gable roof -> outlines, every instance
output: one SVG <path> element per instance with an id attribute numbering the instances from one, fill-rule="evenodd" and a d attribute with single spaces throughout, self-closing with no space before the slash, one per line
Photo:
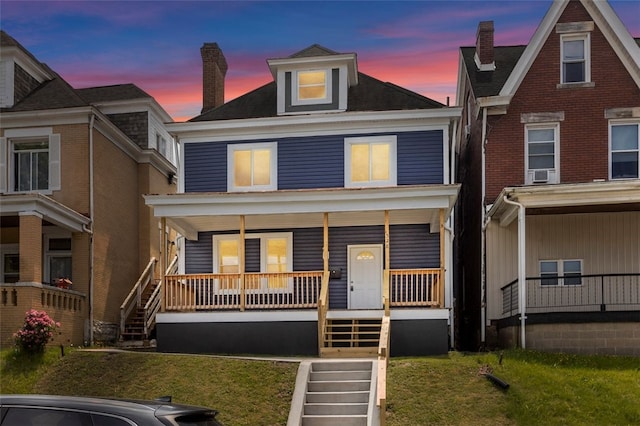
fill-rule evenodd
<path id="1" fill-rule="evenodd" d="M 439 108 L 446 107 L 441 103 L 391 83 L 381 81 L 365 74 L 358 72 L 358 85 L 351 86 L 348 90 L 348 102 L 347 111 L 352 112 L 399 110 L 409 110 Z M 271 82 L 205 113 L 191 119 L 192 122 L 221 120 L 275 117 L 278 116 L 276 109 L 277 105 L 277 88 L 275 82 Z"/>
<path id="2" fill-rule="evenodd" d="M 540 24 L 515 67 L 499 93 L 500 96 L 512 96 L 518 88 L 554 27 L 570 1 L 579 1 L 589 14 L 614 50 L 629 73 L 640 88 L 640 49 L 607 1 L 579 0 L 555 0 Z"/>
<path id="3" fill-rule="evenodd" d="M 130 83 L 128 84 L 124 84 L 76 89 L 76 92 L 85 100 L 90 103 L 117 101 L 152 98 L 150 95 L 135 85 Z"/>
<path id="4" fill-rule="evenodd" d="M 494 51 L 496 67 L 495 71 L 478 71 L 474 59 L 476 47 L 460 47 L 460 62 L 464 66 L 474 94 L 476 98 L 500 96 L 504 102 L 514 95 L 559 19 L 561 15 L 570 1 L 580 1 L 614 50 L 636 83 L 640 86 L 640 38 L 634 39 L 624 26 L 607 1 L 579 0 L 554 0 L 554 2 L 541 22 L 528 45 L 514 46 L 495 46 Z"/>
<path id="5" fill-rule="evenodd" d="M 339 53 L 318 44 L 314 44 L 300 51 L 288 56 L 288 58 L 299 58 L 320 56 L 339 55 Z"/>

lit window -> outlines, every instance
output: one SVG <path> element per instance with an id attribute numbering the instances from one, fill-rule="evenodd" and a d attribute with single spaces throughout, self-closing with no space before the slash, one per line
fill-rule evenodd
<path id="1" fill-rule="evenodd" d="M 610 127 L 610 139 L 611 155 L 610 153 L 611 164 L 610 169 L 611 179 L 631 179 L 639 177 L 640 143 L 640 124 L 632 123 L 626 124 L 612 124 Z"/>
<path id="2" fill-rule="evenodd" d="M 326 78 L 327 74 L 326 71 L 305 71 L 297 73 L 298 79 L 298 100 L 312 100 L 323 99 L 327 97 Z"/>
<path id="3" fill-rule="evenodd" d="M 260 143 L 254 144 L 228 145 L 228 191 L 277 190 L 277 160 L 276 143 Z"/>
<path id="4" fill-rule="evenodd" d="M 557 182 L 558 157 L 557 155 L 558 137 L 558 125 L 550 125 L 538 126 L 527 126 L 525 134 L 526 140 L 526 163 L 525 168 L 527 171 L 526 184 L 539 183 L 553 183 Z"/>
<path id="5" fill-rule="evenodd" d="M 384 136 L 382 137 L 367 137 L 345 138 L 345 187 L 381 186 L 396 185 L 397 178 L 396 173 L 396 136 Z"/>
<path id="6" fill-rule="evenodd" d="M 561 38 L 561 57 L 562 61 L 561 80 L 562 83 L 582 83 L 590 81 L 590 65 L 589 60 L 590 56 L 589 51 L 589 38 L 588 34 L 581 34 L 579 35 L 563 35 Z"/>
<path id="7" fill-rule="evenodd" d="M 581 285 L 582 267 L 582 260 L 547 260 L 545 261 L 540 261 L 540 282 L 542 286 L 575 285 Z"/>

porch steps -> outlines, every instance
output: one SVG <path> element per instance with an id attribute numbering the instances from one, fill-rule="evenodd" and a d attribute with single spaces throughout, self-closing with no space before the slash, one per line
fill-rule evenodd
<path id="1" fill-rule="evenodd" d="M 288 426 L 296 425 L 305 426 L 364 426 L 371 425 L 371 413 L 370 404 L 375 404 L 375 373 L 373 360 L 325 360 L 310 362 L 306 376 L 306 382 L 296 383 L 304 388 L 304 393 L 298 413 L 293 409 L 294 416 L 290 416 Z"/>
<path id="2" fill-rule="evenodd" d="M 120 341 L 140 341 L 148 339 L 149 336 L 145 335 L 144 330 L 145 312 L 143 308 L 159 284 L 159 279 L 154 282 L 149 284 L 141 296 L 141 307 L 136 309 L 132 316 L 129 318 L 125 324 L 125 330 L 120 335 Z"/>
<path id="3" fill-rule="evenodd" d="M 325 331 L 320 352 L 320 357 L 365 357 L 376 356 L 380 338 L 381 318 L 327 318 L 325 326 Z"/>

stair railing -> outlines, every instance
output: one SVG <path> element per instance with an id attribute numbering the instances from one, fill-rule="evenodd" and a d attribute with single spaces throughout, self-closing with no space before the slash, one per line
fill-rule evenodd
<path id="1" fill-rule="evenodd" d="M 134 308 L 139 308 L 142 304 L 142 295 L 150 282 L 153 280 L 155 267 L 157 259 L 153 256 L 144 270 L 123 303 L 120 308 L 120 331 L 121 337 L 125 330 L 126 321 Z"/>
<path id="2" fill-rule="evenodd" d="M 144 334 L 146 339 L 149 336 L 150 332 L 155 324 L 156 315 L 161 308 L 162 304 L 161 296 L 162 294 L 163 283 L 161 280 L 150 296 L 144 307 Z M 178 255 L 175 255 L 165 272 L 164 276 L 177 274 L 178 265 Z"/>
<path id="3" fill-rule="evenodd" d="M 326 322 L 328 307 L 328 298 L 329 276 L 329 272 L 325 271 L 323 275 L 320 294 L 318 301 L 318 346 L 319 352 L 324 345 L 324 340 L 326 329 Z"/>
<path id="4" fill-rule="evenodd" d="M 380 418 L 380 425 L 384 426 L 385 422 L 386 408 L 386 390 L 387 370 L 389 361 L 390 333 L 390 316 L 386 314 L 382 319 L 380 335 L 380 341 L 378 349 L 378 358 L 377 391 L 376 404 L 379 410 Z"/>

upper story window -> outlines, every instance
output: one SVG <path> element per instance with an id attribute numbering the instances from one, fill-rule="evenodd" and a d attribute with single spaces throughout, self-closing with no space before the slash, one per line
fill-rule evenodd
<path id="1" fill-rule="evenodd" d="M 573 22 L 557 23 L 555 30 L 560 36 L 560 83 L 557 87 L 578 87 L 585 86 L 590 87 L 594 85 L 591 81 L 590 33 L 594 31 L 595 25 L 593 21 L 586 21 L 582 22 Z"/>
<path id="2" fill-rule="evenodd" d="M 273 142 L 271 143 L 239 144 L 232 144 L 228 145 L 228 170 L 227 187 L 229 192 L 251 191 L 262 190 L 277 190 L 277 144 Z"/>
<path id="3" fill-rule="evenodd" d="M 545 125 L 528 125 L 525 129 L 526 157 L 525 161 L 526 177 L 526 184 L 543 183 L 556 183 L 558 175 L 557 171 L 558 167 L 559 126 L 557 124 Z"/>
<path id="4" fill-rule="evenodd" d="M 397 136 L 376 136 L 374 137 L 354 137 L 345 139 L 345 187 L 362 187 L 385 186 L 393 186 L 397 184 L 396 152 L 397 140 Z"/>
<path id="5" fill-rule="evenodd" d="M 329 102 L 331 100 L 329 90 L 329 82 L 331 78 L 331 73 L 327 72 L 327 70 L 314 70 L 310 71 L 296 71 L 296 86 L 294 104 L 317 103 Z"/>
<path id="6" fill-rule="evenodd" d="M 541 285 L 546 286 L 569 285 L 581 285 L 582 267 L 582 260 L 545 260 L 540 262 L 540 271 Z"/>
<path id="7" fill-rule="evenodd" d="M 620 123 L 611 123 L 610 128 L 610 179 L 631 179 L 640 177 L 639 171 L 640 157 L 640 123 L 635 123 L 624 122 Z"/>
<path id="8" fill-rule="evenodd" d="M 0 138 L 0 192 L 48 192 L 60 189 L 60 135 L 51 133 L 51 128 L 39 128 L 37 129 L 18 129 L 5 131 L 5 137 Z"/>

